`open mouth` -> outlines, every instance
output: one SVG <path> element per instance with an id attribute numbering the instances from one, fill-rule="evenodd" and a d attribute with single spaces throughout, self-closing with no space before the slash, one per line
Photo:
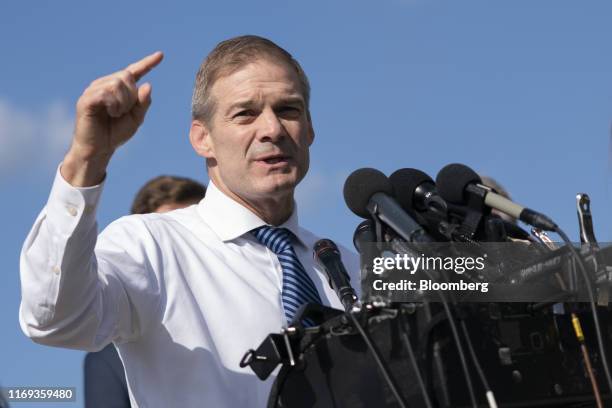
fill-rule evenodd
<path id="1" fill-rule="evenodd" d="M 268 165 L 286 164 L 290 161 L 291 157 L 287 155 L 279 154 L 270 154 L 272 155 L 263 156 L 257 159 L 258 162 L 267 164 Z"/>
<path id="2" fill-rule="evenodd" d="M 270 164 L 275 164 L 288 161 L 288 158 L 286 157 L 274 157 L 272 158 L 268 158 L 263 160 L 265 163 Z"/>

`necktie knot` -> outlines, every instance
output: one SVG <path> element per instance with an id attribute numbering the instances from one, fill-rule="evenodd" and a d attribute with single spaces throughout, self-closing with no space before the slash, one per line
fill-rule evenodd
<path id="1" fill-rule="evenodd" d="M 293 249 L 291 242 L 293 235 L 291 231 L 285 228 L 272 227 L 268 226 L 263 226 L 253 230 L 252 232 L 259 242 L 267 247 L 277 255 L 289 250 Z"/>

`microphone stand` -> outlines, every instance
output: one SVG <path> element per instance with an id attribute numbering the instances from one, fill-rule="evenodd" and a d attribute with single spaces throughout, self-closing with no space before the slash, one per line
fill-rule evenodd
<path id="1" fill-rule="evenodd" d="M 384 380 L 387 384 L 398 404 L 401 408 L 405 408 L 408 406 L 404 398 L 400 393 L 397 382 L 391 373 L 388 366 L 384 361 L 373 343 L 371 338 L 354 315 L 361 310 L 361 304 L 354 295 L 354 289 L 350 287 L 350 283 L 346 282 L 345 286 L 341 286 L 335 282 L 332 275 L 334 271 L 330 271 L 324 264 L 324 271 L 328 274 L 330 285 L 345 308 L 345 315 L 359 333 L 375 361 Z M 326 249 L 332 248 L 333 242 L 326 240 L 320 240 L 315 244 L 314 255 L 316 260 Z M 382 226 L 376 228 L 382 232 Z"/>

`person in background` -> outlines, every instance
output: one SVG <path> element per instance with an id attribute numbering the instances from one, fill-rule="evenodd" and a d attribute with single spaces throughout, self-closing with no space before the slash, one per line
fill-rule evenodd
<path id="1" fill-rule="evenodd" d="M 162 213 L 176 209 L 184 208 L 191 205 L 196 204 L 205 196 L 206 191 L 206 187 L 197 181 L 188 178 L 175 176 L 162 175 L 154 178 L 147 182 L 137 193 L 132 204 L 130 214 Z"/>
<path id="2" fill-rule="evenodd" d="M 491 177 L 481 174 L 480 176 L 483 185 L 491 188 L 496 191 L 500 195 L 511 200 L 511 197 L 507 190 L 497 181 Z M 517 224 L 517 219 L 507 214 L 492 208 L 491 213 L 496 215 L 505 221 L 513 224 Z"/>
<path id="3" fill-rule="evenodd" d="M 87 353 L 84 363 L 84 396 L 86 408 L 131 408 L 124 368 L 114 345 L 111 343 L 100 351 Z M 197 181 L 183 177 L 163 175 L 152 179 L 142 186 L 136 195 L 131 207 L 131 214 L 163 213 L 197 204 L 205 195 L 206 187 Z M 4 408 L 3 402 L 0 394 L 0 408 Z"/>
<path id="4" fill-rule="evenodd" d="M 8 408 L 9 406 L 7 401 L 6 401 L 2 392 L 0 392 L 0 408 Z"/>

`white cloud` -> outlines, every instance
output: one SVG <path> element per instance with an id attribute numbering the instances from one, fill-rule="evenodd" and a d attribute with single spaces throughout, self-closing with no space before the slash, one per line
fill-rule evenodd
<path id="1" fill-rule="evenodd" d="M 52 161 L 59 161 L 69 145 L 71 139 L 74 120 L 67 105 L 60 102 L 53 102 L 48 104 L 40 110 L 30 110 L 17 107 L 5 98 L 0 97 L 0 177 L 6 176 L 17 171 L 36 164 L 46 164 Z"/>
<path id="2" fill-rule="evenodd" d="M 36 126 L 29 115 L 15 109 L 6 101 L 0 99 L 0 168 L 3 172 L 19 163 L 20 159 L 24 157 L 29 147 L 33 145 Z"/>
<path id="3" fill-rule="evenodd" d="M 51 104 L 47 107 L 43 122 L 44 127 L 43 132 L 49 146 L 54 153 L 62 153 L 66 151 L 71 141 L 74 128 L 74 118 L 71 114 L 66 104 L 56 102 Z"/>

